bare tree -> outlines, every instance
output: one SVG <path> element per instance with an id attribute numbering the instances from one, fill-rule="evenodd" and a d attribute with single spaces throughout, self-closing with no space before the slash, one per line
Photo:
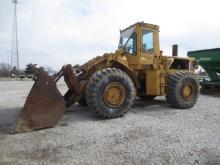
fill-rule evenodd
<path id="1" fill-rule="evenodd" d="M 10 70 L 10 65 L 6 63 L 0 63 L 0 77 L 6 77 L 10 76 L 11 71 Z"/>

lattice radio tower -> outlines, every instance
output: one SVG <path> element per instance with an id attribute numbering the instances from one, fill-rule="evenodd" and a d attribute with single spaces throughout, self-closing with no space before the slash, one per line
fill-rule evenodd
<path id="1" fill-rule="evenodd" d="M 13 21 L 12 37 L 11 48 L 11 68 L 14 69 L 19 69 L 19 56 L 18 45 L 17 30 L 17 10 L 16 6 L 18 2 L 16 1 L 18 0 L 12 0 L 12 2 L 14 6 Z"/>

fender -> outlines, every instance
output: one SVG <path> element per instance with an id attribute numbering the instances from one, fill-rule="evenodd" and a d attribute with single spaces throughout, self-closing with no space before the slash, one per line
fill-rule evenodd
<path id="1" fill-rule="evenodd" d="M 136 72 L 134 71 L 129 67 L 125 65 L 120 62 L 113 60 L 112 63 L 112 67 L 119 69 L 123 71 L 128 75 L 129 75 L 129 76 L 132 80 L 136 89 L 140 89 L 140 84 L 138 80 Z"/>

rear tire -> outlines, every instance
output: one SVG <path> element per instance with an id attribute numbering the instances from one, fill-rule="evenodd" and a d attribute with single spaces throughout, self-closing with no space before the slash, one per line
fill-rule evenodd
<path id="1" fill-rule="evenodd" d="M 99 115 L 104 118 L 113 118 L 120 117 L 129 111 L 130 108 L 135 98 L 135 88 L 132 81 L 128 75 L 124 72 L 119 69 L 113 68 L 107 68 L 102 70 L 95 73 L 90 79 L 87 86 L 86 93 L 86 100 L 89 107 L 94 108 Z"/>
<path id="2" fill-rule="evenodd" d="M 168 78 L 167 87 L 167 92 L 166 97 L 168 102 L 172 107 L 176 108 L 185 109 L 193 107 L 196 103 L 198 98 L 199 85 L 197 80 L 193 74 L 189 72 L 178 72 L 174 74 L 169 76 Z"/>

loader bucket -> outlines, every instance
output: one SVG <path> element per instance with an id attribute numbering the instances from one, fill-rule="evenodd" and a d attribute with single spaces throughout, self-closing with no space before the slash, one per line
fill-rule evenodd
<path id="1" fill-rule="evenodd" d="M 65 103 L 63 98 L 57 87 L 53 77 L 44 72 L 38 73 L 38 77 L 31 90 L 27 98 L 24 106 L 22 110 L 21 111 L 19 119 L 15 128 L 13 132 L 14 133 L 28 132 L 37 129 L 52 127 L 56 125 L 63 115 L 65 110 Z"/>

